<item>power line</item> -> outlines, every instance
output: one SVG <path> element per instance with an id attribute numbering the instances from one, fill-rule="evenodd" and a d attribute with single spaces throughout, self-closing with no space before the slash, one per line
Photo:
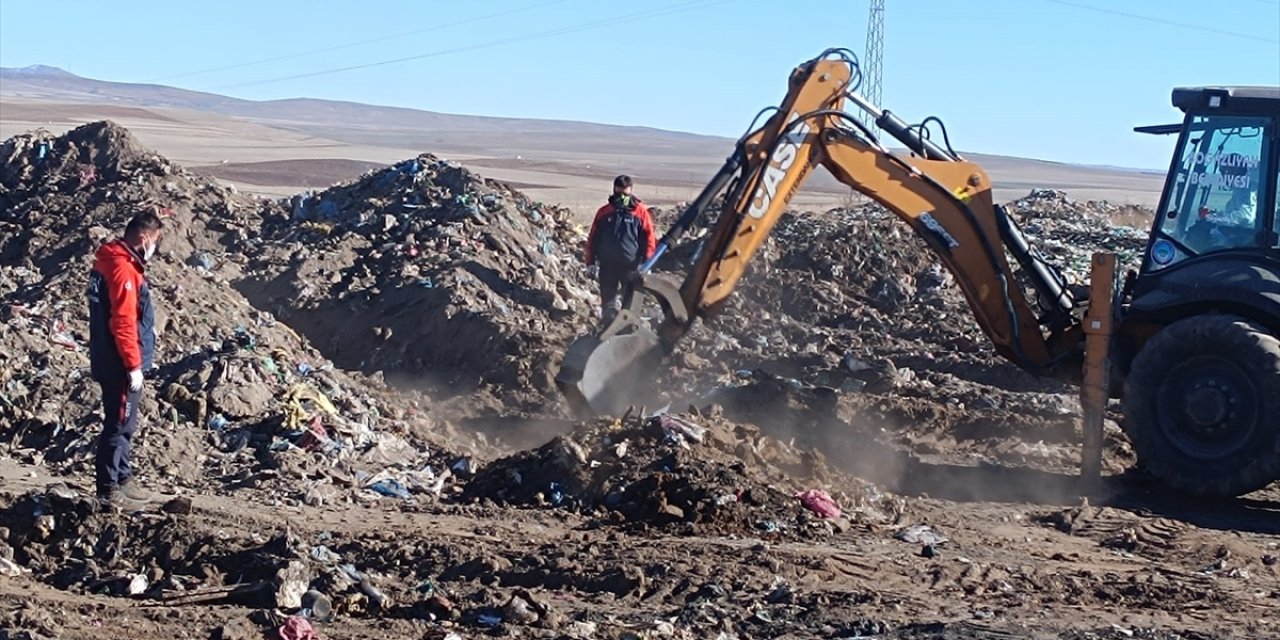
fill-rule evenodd
<path id="1" fill-rule="evenodd" d="M 1062 0 L 1041 0 L 1046 2 L 1120 16 L 1162 24 L 1247 39 L 1269 43 L 1280 44 L 1280 40 L 1259 36 L 1228 31 L 1192 24 L 1179 22 L 1143 15 L 1135 14 Z"/>
<path id="2" fill-rule="evenodd" d="M 155 78 L 144 82 L 151 83 L 247 67 L 323 53 L 426 33 L 450 28 L 538 9 L 567 1 L 565 0 L 552 0 L 539 4 L 485 15 L 458 21 L 391 35 L 383 36 L 316 49 L 262 59 Z"/>
<path id="3" fill-rule="evenodd" d="M 643 19 L 704 8 L 731 2 L 733 0 L 693 0 L 646 11 L 609 18 L 527 35 L 502 39 L 473 45 L 464 46 L 404 57 L 267 79 L 233 84 L 210 88 L 208 91 L 219 91 L 332 74 L 447 55 L 457 53 L 522 42 L 609 26 L 614 26 Z"/>

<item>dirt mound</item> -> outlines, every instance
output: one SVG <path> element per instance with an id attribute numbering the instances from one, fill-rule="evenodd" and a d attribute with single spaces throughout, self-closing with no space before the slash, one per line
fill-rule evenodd
<path id="1" fill-rule="evenodd" d="M 144 478 L 184 486 L 203 486 L 217 490 L 243 482 L 287 486 L 287 499 L 302 500 L 307 489 L 299 480 L 344 479 L 348 488 L 394 466 L 402 483 L 408 471 L 420 471 L 427 455 L 445 456 L 421 438 L 435 427 L 408 398 L 396 397 L 378 380 L 351 375 L 336 369 L 293 330 L 251 305 L 230 283 L 243 276 L 241 250 L 265 220 L 282 215 L 274 205 L 242 196 L 187 171 L 144 149 L 126 130 L 108 122 L 85 125 L 57 138 L 41 132 L 10 138 L 2 147 L 0 233 L 2 317 L 6 329 L 0 337 L 0 437 L 20 459 L 51 462 L 70 472 L 89 472 L 98 426 L 99 389 L 88 377 L 86 288 L 92 255 L 100 243 L 117 236 L 131 215 L 141 208 L 155 208 L 166 220 L 166 233 L 148 269 L 156 308 L 157 370 L 149 373 L 136 461 Z M 375 451 L 395 451 L 394 459 L 373 461 Z M 295 458 L 311 461 L 294 464 L 281 461 Z"/>
<path id="2" fill-rule="evenodd" d="M 192 174 L 142 146 L 127 130 L 109 121 L 89 123 L 56 137 L 42 130 L 9 138 L 0 148 L 0 224 L 4 238 L 0 247 L 0 262 L 34 268 L 47 277 L 71 260 L 93 252 L 100 237 L 119 231 L 136 210 L 147 208 L 161 213 L 170 228 L 164 240 L 165 251 L 184 260 L 198 252 L 221 253 L 232 241 L 249 236 L 263 215 L 264 203 Z"/>
<path id="3" fill-rule="evenodd" d="M 810 537 L 848 528 L 850 521 L 889 521 L 900 506 L 877 492 L 871 485 L 832 473 L 820 453 L 798 449 L 766 436 L 754 427 L 733 424 L 719 416 L 661 414 L 644 420 L 632 418 L 591 422 L 536 449 L 497 460 L 481 469 L 464 490 L 463 500 L 487 498 L 501 504 L 567 509 L 625 526 L 679 526 L 700 534 L 720 533 Z M 803 491 L 841 486 L 830 495 L 839 508 L 823 515 L 802 505 Z"/>
<path id="4" fill-rule="evenodd" d="M 551 361 L 577 327 L 586 326 L 594 297 L 577 252 L 583 236 L 570 222 L 568 210 L 531 201 L 520 192 L 431 155 L 422 155 L 319 193 L 294 197 L 291 218 L 267 223 L 252 265 L 254 283 L 242 286 L 250 297 L 314 340 L 342 368 L 395 373 L 452 394 L 490 385 L 508 404 L 542 400 L 553 391 Z"/>

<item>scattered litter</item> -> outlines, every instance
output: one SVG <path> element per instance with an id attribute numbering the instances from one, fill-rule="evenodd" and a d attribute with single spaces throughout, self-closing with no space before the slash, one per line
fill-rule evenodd
<path id="1" fill-rule="evenodd" d="M 658 422 L 661 427 L 667 434 L 680 440 L 688 439 L 696 443 L 702 443 L 706 430 L 702 427 L 694 424 L 671 414 L 663 414 L 657 417 Z"/>
<path id="2" fill-rule="evenodd" d="M 326 564 L 333 564 L 341 562 L 341 557 L 323 544 L 312 547 L 310 554 L 311 558 L 319 562 Z"/>
<path id="3" fill-rule="evenodd" d="M 899 531 L 895 534 L 895 538 L 901 541 L 913 544 L 918 544 L 930 546 L 938 546 L 945 543 L 949 540 L 935 531 L 930 525 L 924 524 L 919 524 L 910 526 Z"/>
<path id="4" fill-rule="evenodd" d="M 0 574 L 11 577 L 17 577 L 29 571 L 7 558 L 0 556 Z"/>
<path id="5" fill-rule="evenodd" d="M 128 584 L 127 591 L 128 595 L 133 596 L 137 596 L 145 593 L 150 585 L 147 576 L 140 574 L 132 575 Z"/>
<path id="6" fill-rule="evenodd" d="M 460 476 L 467 477 L 474 475 L 476 468 L 475 462 L 470 457 L 465 457 L 459 459 L 452 464 L 451 470 Z"/>
<path id="7" fill-rule="evenodd" d="M 318 637 L 310 622 L 305 617 L 299 616 L 291 616 L 276 630 L 280 640 L 318 640 Z"/>
<path id="8" fill-rule="evenodd" d="M 301 605 L 302 609 L 299 615 L 318 622 L 329 622 L 332 618 L 332 604 L 329 598 L 319 591 L 312 589 L 303 594 L 301 601 Z"/>
<path id="9" fill-rule="evenodd" d="M 796 493 L 793 497 L 799 498 L 803 506 L 823 518 L 839 518 L 842 514 L 841 510 L 832 497 L 825 491 L 818 489 L 811 489 Z"/>
<path id="10" fill-rule="evenodd" d="M 384 496 L 398 498 L 407 498 L 411 497 L 411 493 L 403 484 L 396 480 L 392 479 L 385 479 L 372 484 L 369 488 L 373 491 L 378 493 Z"/>

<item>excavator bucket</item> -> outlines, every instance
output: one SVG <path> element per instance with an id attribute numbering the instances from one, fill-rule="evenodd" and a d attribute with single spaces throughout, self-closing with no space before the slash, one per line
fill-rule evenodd
<path id="1" fill-rule="evenodd" d="M 621 415 L 630 407 L 645 404 L 641 397 L 651 397 L 652 367 L 660 355 L 656 336 L 634 333 L 626 335 L 618 335 L 602 340 L 593 335 L 580 336 L 568 349 L 556 382 L 575 414 L 582 416 L 609 415 Z"/>
<path id="2" fill-rule="evenodd" d="M 596 332 L 578 337 L 567 349 L 555 381 L 574 413 L 580 416 L 623 415 L 629 408 L 654 407 L 658 397 L 658 384 L 655 373 L 666 351 L 658 334 L 651 327 L 651 320 L 645 316 L 645 299 L 655 299 L 666 314 L 665 320 L 679 322 L 686 317 L 678 292 L 674 286 L 653 276 L 637 275 L 623 293 L 623 308 Z"/>

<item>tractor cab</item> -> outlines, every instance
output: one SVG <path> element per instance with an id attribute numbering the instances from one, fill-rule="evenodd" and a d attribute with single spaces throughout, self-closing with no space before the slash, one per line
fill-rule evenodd
<path id="1" fill-rule="evenodd" d="M 1179 136 L 1138 277 L 1133 283 L 1131 313 L 1162 324 L 1186 315 L 1210 311 L 1229 311 L 1245 315 L 1275 329 L 1280 329 L 1280 214 L 1277 210 L 1277 184 L 1280 173 L 1280 87 L 1181 87 L 1172 91 L 1172 104 L 1186 114 L 1181 124 L 1135 128 L 1137 132 Z"/>
<path id="2" fill-rule="evenodd" d="M 1138 132 L 1179 135 L 1142 268 L 1144 274 L 1168 269 L 1196 258 L 1221 252 L 1272 253 L 1280 249 L 1280 216 L 1276 216 L 1276 188 L 1280 167 L 1277 155 L 1280 150 L 1280 87 L 1202 87 L 1174 89 L 1171 102 L 1186 114 L 1181 125 L 1136 128 Z"/>

